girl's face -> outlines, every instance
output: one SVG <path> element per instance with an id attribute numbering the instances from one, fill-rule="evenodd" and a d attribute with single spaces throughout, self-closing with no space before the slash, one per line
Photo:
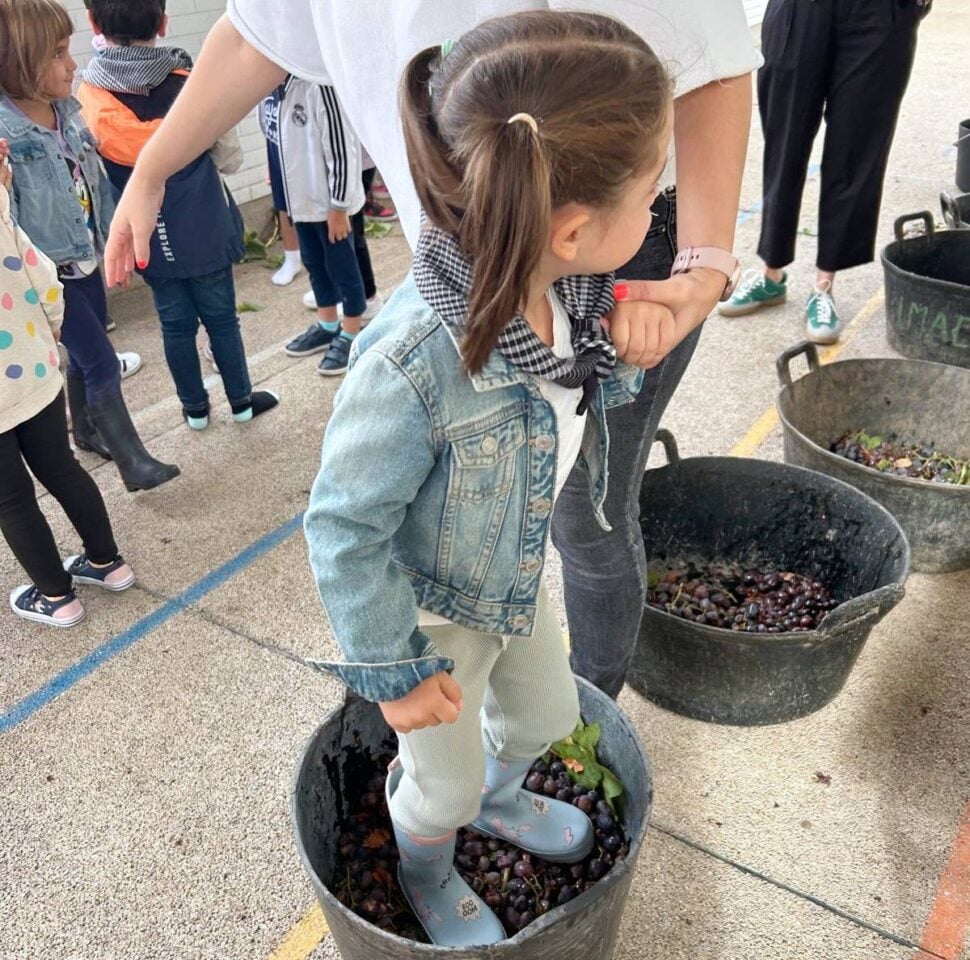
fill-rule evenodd
<path id="1" fill-rule="evenodd" d="M 58 43 L 46 70 L 41 79 L 41 93 L 44 98 L 51 100 L 63 99 L 71 96 L 77 65 L 69 51 L 70 37 L 66 37 Z"/>

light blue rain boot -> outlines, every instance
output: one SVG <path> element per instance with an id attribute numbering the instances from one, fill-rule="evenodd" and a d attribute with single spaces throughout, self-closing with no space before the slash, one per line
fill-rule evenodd
<path id="1" fill-rule="evenodd" d="M 441 838 L 429 839 L 413 837 L 391 820 L 400 857 L 398 877 L 400 887 L 431 941 L 436 945 L 462 947 L 481 946 L 505 940 L 506 936 L 503 926 L 496 916 L 474 892 L 454 868 L 456 833 L 452 832 Z M 398 764 L 389 770 L 386 787 L 388 806 L 403 774 L 403 768 Z"/>
<path id="2" fill-rule="evenodd" d="M 595 841 L 593 825 L 584 813 L 572 805 L 528 791 L 521 785 L 533 761 L 503 761 L 486 756 L 486 774 L 480 816 L 472 825 L 475 830 L 513 843 L 528 852 L 549 861 L 570 863 L 582 860 L 591 852 Z"/>

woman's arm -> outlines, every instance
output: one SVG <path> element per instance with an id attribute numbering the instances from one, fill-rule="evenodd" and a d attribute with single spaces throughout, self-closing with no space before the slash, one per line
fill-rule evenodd
<path id="1" fill-rule="evenodd" d="M 164 195 L 164 184 L 168 178 L 207 150 L 224 134 L 238 122 L 285 78 L 285 72 L 247 43 L 224 15 L 210 31 L 190 77 L 159 129 L 141 154 L 114 216 L 105 255 L 105 274 L 109 286 L 127 281 L 137 261 L 140 267 L 148 263 L 149 242 Z"/>

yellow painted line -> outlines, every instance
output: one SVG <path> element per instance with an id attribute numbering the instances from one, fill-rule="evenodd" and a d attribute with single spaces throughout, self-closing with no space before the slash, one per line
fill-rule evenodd
<path id="1" fill-rule="evenodd" d="M 315 904 L 286 934 L 276 949 L 269 955 L 268 960 L 306 960 L 329 933 L 329 927 L 319 904 Z"/>
<path id="2" fill-rule="evenodd" d="M 833 362 L 846 348 L 858 333 L 875 314 L 883 304 L 885 295 L 883 290 L 874 293 L 847 325 L 839 342 L 819 352 L 820 363 L 825 364 Z M 758 451 L 767 438 L 780 422 L 776 408 L 773 404 L 761 414 L 745 435 L 730 451 L 730 455 L 736 457 L 751 457 Z"/>

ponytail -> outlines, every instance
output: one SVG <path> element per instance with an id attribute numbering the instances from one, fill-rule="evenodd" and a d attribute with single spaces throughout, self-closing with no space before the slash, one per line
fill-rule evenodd
<path id="1" fill-rule="evenodd" d="M 459 206 L 460 179 L 448 158 L 448 149 L 440 137 L 431 109 L 431 86 L 434 70 L 441 66 L 441 48 L 431 47 L 416 55 L 406 67 L 401 88 L 400 106 L 404 136 L 412 178 L 423 209 L 434 225 L 451 234 L 457 234 L 461 218 Z"/>
<path id="2" fill-rule="evenodd" d="M 538 265 L 547 238 L 552 212 L 549 163 L 540 136 L 525 122 L 500 122 L 492 136 L 482 136 L 464 164 L 464 211 L 458 232 L 459 243 L 466 255 L 471 253 L 474 276 L 462 353 L 467 371 L 479 373 L 508 322 L 525 306 L 529 291 L 529 282 Z"/>

